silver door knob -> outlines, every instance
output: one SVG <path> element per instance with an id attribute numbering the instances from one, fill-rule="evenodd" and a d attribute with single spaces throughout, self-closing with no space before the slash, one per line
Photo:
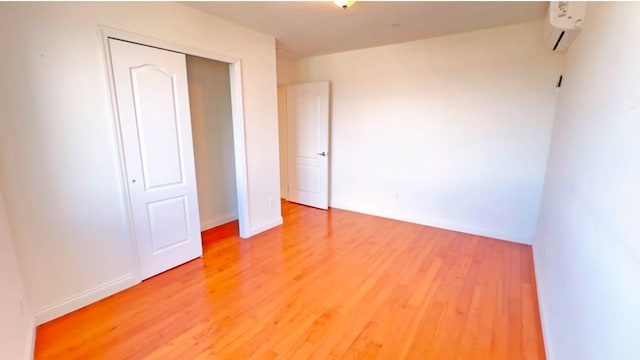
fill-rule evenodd
<path id="1" fill-rule="evenodd" d="M 324 152 L 318 153 L 317 154 L 317 155 L 324 156 L 326 156 L 326 152 L 322 151 Z"/>

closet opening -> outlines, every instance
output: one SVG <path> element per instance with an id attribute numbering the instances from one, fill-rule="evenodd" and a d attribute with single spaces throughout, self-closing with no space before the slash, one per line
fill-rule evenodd
<path id="1" fill-rule="evenodd" d="M 196 175 L 197 191 L 201 231 L 234 221 L 238 219 L 238 207 L 233 128 L 233 118 L 231 97 L 229 63 L 186 54 L 186 59 L 189 97 Z"/>

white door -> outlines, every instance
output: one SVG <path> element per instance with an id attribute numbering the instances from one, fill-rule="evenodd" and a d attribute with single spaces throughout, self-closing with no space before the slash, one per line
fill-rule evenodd
<path id="1" fill-rule="evenodd" d="M 126 169 L 141 275 L 145 279 L 200 256 L 202 252 L 190 116 L 185 55 L 173 52 L 117 40 L 110 39 L 109 43 Z"/>
<path id="2" fill-rule="evenodd" d="M 289 201 L 324 209 L 328 209 L 328 168 L 329 111 L 329 82 L 319 82 L 291 85 L 287 86 L 286 117 L 287 121 L 288 197 Z"/>

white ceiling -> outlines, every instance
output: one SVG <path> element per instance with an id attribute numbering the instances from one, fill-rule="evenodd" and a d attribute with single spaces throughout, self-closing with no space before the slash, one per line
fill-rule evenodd
<path id="1" fill-rule="evenodd" d="M 305 57 L 421 39 L 529 21 L 544 17 L 549 2 L 370 2 L 360 1 L 347 10 L 341 9 L 331 1 L 302 2 L 290 1 L 238 2 L 224 1 L 222 2 L 187 2 L 186 5 L 275 37 L 281 54 L 293 57 Z"/>

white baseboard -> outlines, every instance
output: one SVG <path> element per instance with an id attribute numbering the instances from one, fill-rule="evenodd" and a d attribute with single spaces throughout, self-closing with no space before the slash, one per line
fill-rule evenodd
<path id="1" fill-rule="evenodd" d="M 538 307 L 541 323 L 544 346 L 543 346 L 545 351 L 546 359 L 551 360 L 554 358 L 553 356 L 551 340 L 549 332 L 548 321 L 546 315 L 545 300 L 546 298 L 543 294 L 543 288 L 540 279 L 538 275 L 542 270 L 539 264 L 540 257 L 536 255 L 536 251 L 532 248 L 533 261 L 534 271 L 534 275 L 536 288 L 538 301 Z"/>
<path id="2" fill-rule="evenodd" d="M 442 219 L 431 219 L 417 218 L 409 216 L 402 216 L 389 211 L 379 210 L 374 210 L 342 203 L 338 203 L 332 202 L 329 207 L 350 211 L 407 222 L 459 232 L 492 238 L 512 242 L 530 245 L 533 240 L 529 237 L 523 236 L 519 234 L 512 234 L 469 226 L 458 224 Z"/>
<path id="3" fill-rule="evenodd" d="M 232 214 L 225 216 L 221 217 L 212 219 L 201 220 L 201 231 L 207 230 L 239 219 L 237 214 Z"/>
<path id="4" fill-rule="evenodd" d="M 50 306 L 37 310 L 34 314 L 35 325 L 39 325 L 71 312 L 114 294 L 139 283 L 139 279 L 132 274 L 128 274 L 112 281 L 106 283 L 84 292 L 70 297 Z"/>
<path id="5" fill-rule="evenodd" d="M 270 229 L 280 225 L 283 224 L 283 220 L 282 216 L 281 216 L 276 219 L 272 221 L 264 223 L 258 226 L 255 226 L 249 229 L 249 233 L 247 237 L 249 237 L 253 236 Z"/>

